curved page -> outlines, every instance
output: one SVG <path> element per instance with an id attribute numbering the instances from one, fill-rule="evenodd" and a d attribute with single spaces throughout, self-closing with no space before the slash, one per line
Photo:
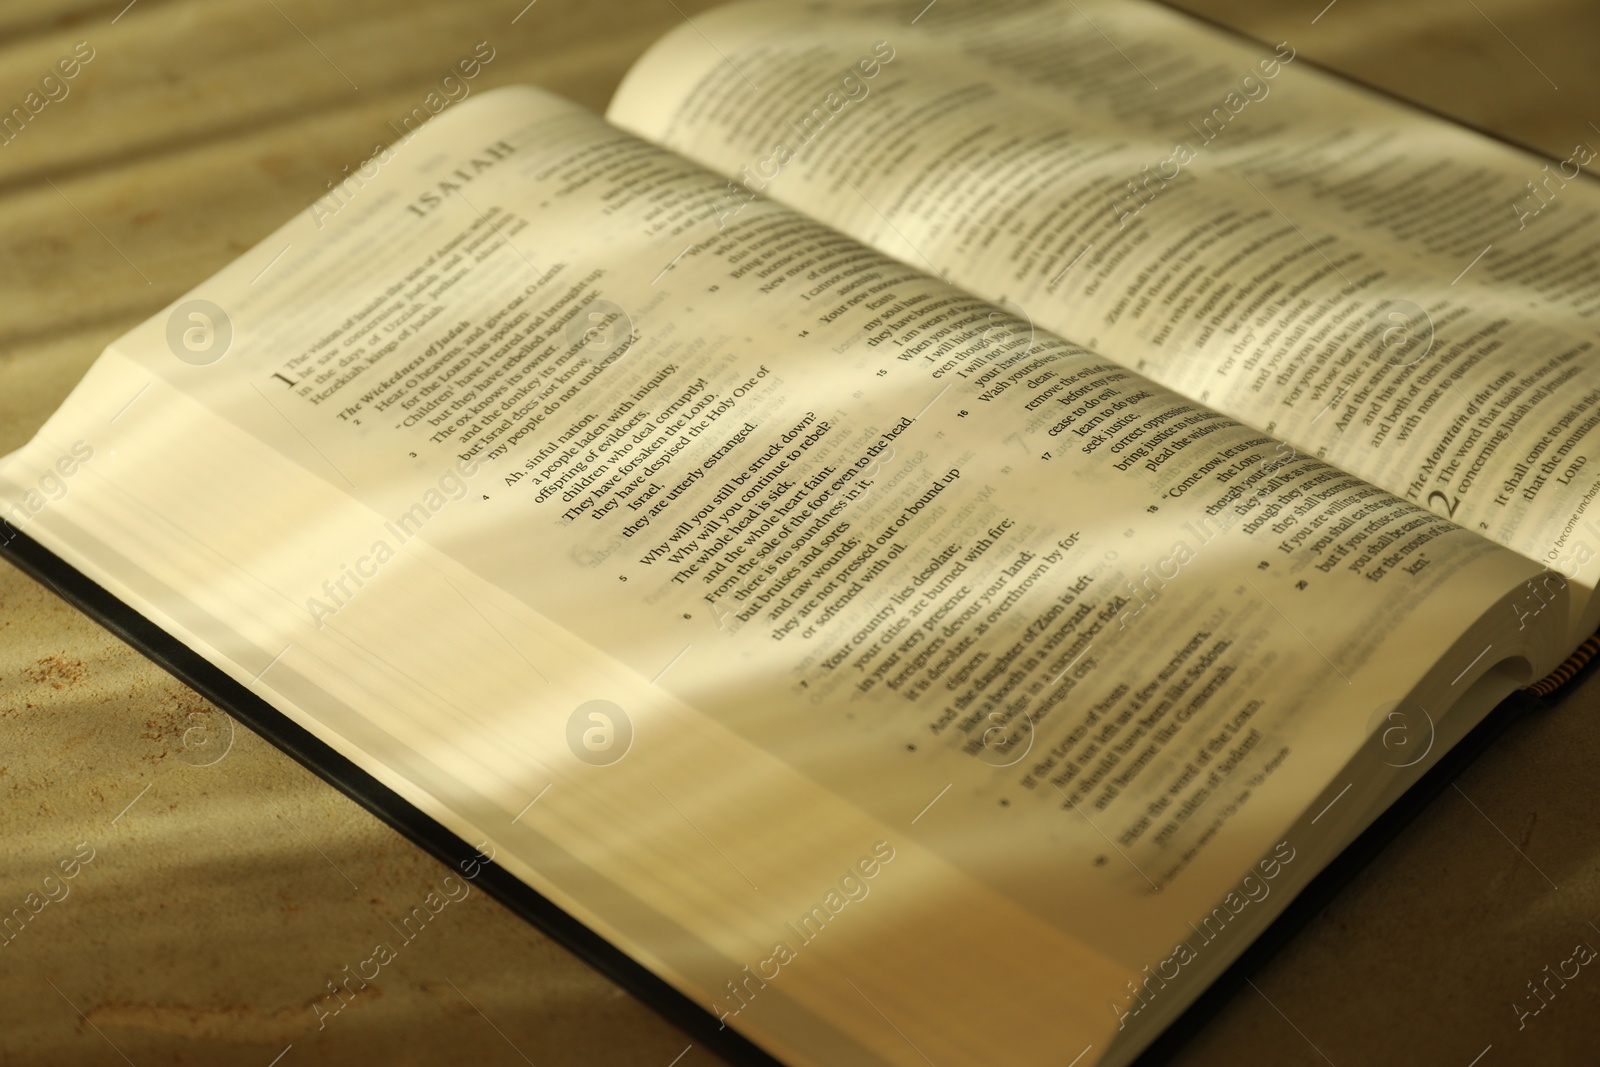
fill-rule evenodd
<path id="1" fill-rule="evenodd" d="M 742 4 L 716 10 L 671 33 L 636 65 L 609 109 L 613 121 L 729 175 L 728 205 L 761 192 L 1019 313 L 1540 562 L 1575 586 L 1568 645 L 1600 626 L 1600 519 L 1592 506 L 1600 490 L 1600 367 L 1595 350 L 1600 298 L 1600 189 L 1580 172 L 1596 155 L 1600 134 L 1578 129 L 1568 158 L 1547 162 L 1306 67 L 1290 41 L 1258 47 L 1150 3 L 1023 0 L 1005 3 L 929 5 L 919 17 L 899 4 L 834 5 Z M 903 355 L 936 366 L 943 354 L 909 347 Z"/>

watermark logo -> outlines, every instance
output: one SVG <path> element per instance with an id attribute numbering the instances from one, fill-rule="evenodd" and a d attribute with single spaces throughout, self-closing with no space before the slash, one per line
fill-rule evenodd
<path id="1" fill-rule="evenodd" d="M 568 718 L 566 729 L 567 742 L 570 749 L 579 760 L 592 766 L 608 766 L 621 760 L 631 748 L 634 734 L 631 719 L 621 707 L 611 701 L 596 699 L 587 701 L 577 706 Z"/>
<path id="2" fill-rule="evenodd" d="M 781 934 L 774 938 L 771 954 L 752 965 L 745 964 L 739 973 L 724 983 L 725 993 L 718 992 L 719 1001 L 713 1001 L 711 1007 L 724 1029 L 729 1017 L 738 1015 L 753 1002 L 760 992 L 781 975 L 782 969 L 799 957 L 802 950 L 819 936 L 824 929 L 852 904 L 859 904 L 871 894 L 871 883 L 896 856 L 895 847 L 884 839 L 874 843 L 870 852 L 863 855 L 796 920 L 784 923 Z"/>
<path id="3" fill-rule="evenodd" d="M 636 338 L 634 323 L 627 311 L 613 302 L 603 299 L 595 299 L 588 304 L 583 313 L 573 319 L 566 328 L 566 339 L 569 347 L 576 350 L 579 359 L 604 367 L 621 360 L 631 348 Z"/>
<path id="4" fill-rule="evenodd" d="M 978 345 L 991 351 L 996 358 L 1003 358 L 1008 365 L 1024 358 L 1034 351 L 1036 340 L 1036 328 L 1031 316 L 1026 309 L 1001 296 L 996 302 L 996 309 L 989 311 L 984 325 L 976 329 L 975 336 Z"/>
<path id="5" fill-rule="evenodd" d="M 166 337 L 169 348 L 176 357 L 186 363 L 197 366 L 211 365 L 221 359 L 231 346 L 233 331 L 230 318 L 220 306 L 209 300 L 193 299 L 176 306 L 167 319 Z"/>
<path id="6" fill-rule="evenodd" d="M 73 855 L 58 860 L 59 877 L 53 872 L 43 876 L 37 884 L 40 889 L 30 891 L 8 912 L 0 913 L 0 947 L 7 947 L 49 904 L 65 902 L 71 891 L 70 880 L 76 877 L 85 865 L 93 861 L 97 852 L 89 842 L 83 841 L 76 844 Z"/>
<path id="7" fill-rule="evenodd" d="M 70 489 L 68 480 L 95 456 L 94 448 L 84 441 L 79 440 L 42 473 L 35 486 L 25 490 L 15 504 L 0 504 L 0 522 L 7 524 L 0 528 L 0 543 L 8 542 L 14 535 L 13 530 L 21 530 L 50 505 L 65 498 Z"/>
<path id="8" fill-rule="evenodd" d="M 1377 331 L 1375 339 L 1383 362 L 1399 367 L 1414 365 L 1426 357 L 1434 345 L 1435 333 L 1433 320 L 1427 311 L 1413 302 L 1405 299 L 1388 299 L 1377 305 L 1369 315 L 1369 321 Z"/>
<path id="9" fill-rule="evenodd" d="M 1511 208 L 1518 222 L 1518 231 L 1525 229 L 1528 221 L 1540 214 L 1572 180 L 1576 179 L 1585 167 L 1596 159 L 1597 153 L 1593 146 L 1585 142 L 1579 142 L 1570 156 L 1556 164 L 1557 173 L 1552 173 L 1550 163 L 1543 164 L 1537 184 L 1532 179 L 1523 183 L 1527 193 L 1511 202 Z"/>
<path id="10" fill-rule="evenodd" d="M 235 739 L 235 724 L 230 716 L 216 708 L 209 707 L 189 711 L 190 724 L 181 733 L 180 747 L 174 754 L 182 763 L 197 767 L 209 767 L 219 762 L 229 754 Z"/>
<path id="11" fill-rule="evenodd" d="M 308 209 L 319 230 L 353 200 L 354 196 L 377 178 L 381 168 L 394 160 L 398 152 L 417 136 L 427 121 L 455 103 L 463 100 L 473 91 L 470 83 L 496 56 L 496 50 L 485 40 L 477 43 L 471 53 L 459 60 L 424 98 L 397 122 L 390 120 L 389 125 L 399 136 L 389 147 L 374 145 L 372 156 L 352 170 L 349 165 L 343 166 L 341 177 L 326 181 L 328 193 L 312 203 Z M 409 208 L 416 214 L 423 215 L 426 207 L 437 206 L 439 195 L 430 193 L 433 203 Z M 495 159 L 499 158 L 491 148 L 490 155 Z M 473 166 L 480 161 L 473 160 L 468 165 Z"/>
<path id="12" fill-rule="evenodd" d="M 1591 943 L 1579 940 L 1574 947 L 1572 953 L 1552 966 L 1547 964 L 1535 978 L 1524 983 L 1530 993 L 1511 1004 L 1518 1021 L 1518 1031 L 1525 1029 L 1528 1020 L 1540 1014 L 1569 983 L 1579 978 L 1583 968 L 1600 956 Z"/>
<path id="13" fill-rule="evenodd" d="M 996 769 L 1015 766 L 1029 755 L 1035 739 L 1034 716 L 1037 712 L 1034 699 L 1030 696 L 1012 704 L 991 710 L 986 717 L 986 725 L 975 747 L 969 745 L 969 751 L 981 762 Z"/>
<path id="14" fill-rule="evenodd" d="M 1427 757 L 1435 741 L 1435 729 L 1433 720 L 1427 710 L 1413 701 L 1404 700 L 1387 702 L 1377 708 L 1369 719 L 1367 726 L 1367 735 L 1378 734 L 1385 764 L 1397 768 L 1407 768 L 1415 765 Z"/>
<path id="15" fill-rule="evenodd" d="M 6 147 L 26 130 L 52 102 L 59 104 L 71 94 L 71 82 L 96 55 L 96 50 L 86 40 L 77 42 L 70 54 L 61 56 L 38 80 L 37 87 L 26 92 L 18 103 L 0 111 L 0 147 Z"/>

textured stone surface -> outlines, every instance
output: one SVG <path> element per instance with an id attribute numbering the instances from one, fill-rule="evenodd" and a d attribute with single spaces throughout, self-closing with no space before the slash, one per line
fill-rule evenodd
<path id="1" fill-rule="evenodd" d="M 359 998 L 320 1028 L 315 1004 L 447 871 L 266 743 L 241 729 L 221 760 L 203 767 L 182 746 L 183 731 L 220 722 L 206 704 L 10 566 L 0 563 L 0 911 L 21 905 L 65 859 L 94 853 L 0 954 L 0 1064 L 271 1064 L 316 1064 L 669 1064 L 689 1040 L 479 892 L 444 909 Z M 704 0 L 540 0 L 512 24 L 522 3 L 234 0 L 10 0 L 0 11 L 0 103 L 10 104 L 78 39 L 98 50 L 65 101 L 50 105 L 0 157 L 0 451 L 20 445 L 61 401 L 104 344 L 244 251 L 363 157 L 475 42 L 488 39 L 498 52 L 476 86 L 535 82 L 600 109 L 631 59 Z M 1600 680 L 1592 680 L 1553 711 L 1518 725 L 1417 821 L 1177 1057 L 1180 1065 L 1467 1064 L 1497 1064 L 1593 1062 L 1600 1037 L 1600 976 L 1587 969 L 1519 1032 L 1511 1004 L 1582 939 L 1600 947 L 1600 844 L 1595 782 L 1600 760 Z M 1595 0 L 1436 0 L 1407 4 L 1191 0 L 1190 7 L 1270 41 L 1289 39 L 1301 54 L 1562 158 L 1600 122 Z M 681 1067 L 712 1061 L 696 1047 Z"/>

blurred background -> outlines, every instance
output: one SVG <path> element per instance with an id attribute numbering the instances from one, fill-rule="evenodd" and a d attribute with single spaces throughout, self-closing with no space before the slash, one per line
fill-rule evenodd
<path id="1" fill-rule="evenodd" d="M 322 1027 L 315 1006 L 448 871 L 271 746 L 244 730 L 24 575 L 0 562 L 0 914 L 38 893 L 48 903 L 0 940 L 0 1064 L 278 1064 L 631 1064 L 694 1067 L 715 1057 L 480 892 L 448 907 L 357 999 Z M 392 126 L 482 41 L 494 52 L 471 87 L 535 83 L 602 111 L 626 68 L 655 39 L 712 4 L 699 0 L 343 0 L 7 0 L 0 8 L 0 114 L 9 113 L 64 56 L 81 69 L 26 125 L 0 130 L 0 454 L 23 444 L 55 409 L 105 345 L 244 252 L 398 134 Z M 1555 709 L 1523 721 L 1476 763 L 1177 1055 L 1180 1066 L 1596 1063 L 1600 1040 L 1600 972 L 1581 971 L 1538 1016 L 1520 1021 L 1513 1006 L 1581 941 L 1600 947 L 1599 680 L 1592 678 Z M 1600 146 L 1600 0 L 1185 0 L 1186 9 L 1445 114 L 1563 160 L 1580 140 Z M 65 861 L 77 869 L 50 893 L 41 882 Z"/>

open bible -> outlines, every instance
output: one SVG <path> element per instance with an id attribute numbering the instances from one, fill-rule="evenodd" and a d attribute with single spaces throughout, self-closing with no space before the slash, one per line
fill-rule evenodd
<path id="1" fill-rule="evenodd" d="M 48 552 L 703 1010 L 704 1031 L 739 1034 L 731 1052 L 796 1064 L 1127 1064 L 1158 1037 L 1323 869 L 1511 693 L 1553 673 L 1600 623 L 1597 312 L 1600 307 L 1600 197 L 1581 174 L 1592 147 L 1551 164 L 1307 68 L 1290 44 L 1256 46 L 1152 5 L 1044 0 L 972 5 L 740 3 L 696 18 L 639 60 L 604 119 L 534 88 L 499 88 L 450 107 L 169 308 L 113 343 L 32 443 L 0 462 L 1 538 Z"/>

